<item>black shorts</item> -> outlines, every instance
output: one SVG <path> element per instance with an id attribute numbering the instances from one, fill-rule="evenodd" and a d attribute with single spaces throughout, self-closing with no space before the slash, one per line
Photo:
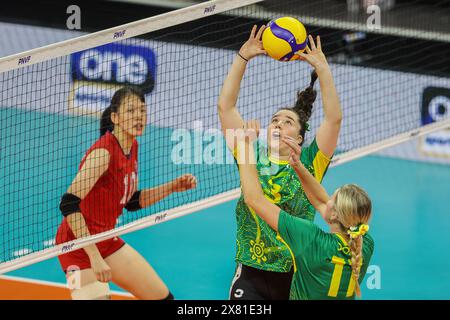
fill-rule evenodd
<path id="1" fill-rule="evenodd" d="M 290 291 L 293 274 L 292 270 L 286 273 L 266 271 L 253 268 L 239 263 L 236 268 L 235 275 L 231 286 L 229 300 L 288 300 Z"/>

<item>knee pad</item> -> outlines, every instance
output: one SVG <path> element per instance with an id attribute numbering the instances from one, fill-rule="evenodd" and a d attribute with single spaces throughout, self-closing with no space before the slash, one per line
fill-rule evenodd
<path id="1" fill-rule="evenodd" d="M 110 291 L 108 283 L 104 283 L 97 281 L 84 286 L 82 288 L 73 290 L 71 294 L 73 300 L 91 300 L 110 299 Z"/>

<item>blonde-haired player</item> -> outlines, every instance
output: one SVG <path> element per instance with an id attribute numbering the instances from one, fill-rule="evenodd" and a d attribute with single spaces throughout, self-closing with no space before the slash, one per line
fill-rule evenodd
<path id="1" fill-rule="evenodd" d="M 337 189 L 331 197 L 300 161 L 301 153 L 301 148 L 295 140 L 286 135 L 281 138 L 291 149 L 291 154 L 289 162 L 299 177 L 305 192 L 310 202 L 330 226 L 330 233 L 322 230 L 312 222 L 290 215 L 266 198 L 259 183 L 253 144 L 251 136 L 255 137 L 259 131 L 259 123 L 254 120 L 245 125 L 247 134 L 241 136 L 238 151 L 238 159 L 242 190 L 246 204 L 275 230 L 288 245 L 294 260 L 295 271 L 291 288 L 290 299 L 353 299 L 355 294 L 360 295 L 359 285 L 365 274 L 374 250 L 374 242 L 371 236 L 367 234 L 369 228 L 368 223 L 372 213 L 371 201 L 367 193 L 357 185 L 347 184 Z"/>

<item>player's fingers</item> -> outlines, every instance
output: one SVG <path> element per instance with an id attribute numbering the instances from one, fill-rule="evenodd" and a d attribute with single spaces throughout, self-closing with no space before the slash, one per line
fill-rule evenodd
<path id="1" fill-rule="evenodd" d="M 185 174 L 185 179 L 188 180 L 192 178 L 194 176 L 192 174 L 188 173 L 189 174 Z"/>
<path id="2" fill-rule="evenodd" d="M 311 49 L 314 50 L 316 49 L 316 46 L 313 38 L 312 35 L 309 35 L 308 38 L 309 38 L 309 42 L 311 46 Z"/>
<path id="3" fill-rule="evenodd" d="M 255 119 L 253 124 L 254 128 L 253 126 L 256 135 L 258 136 L 260 128 L 260 124 L 259 120 Z"/>
<path id="4" fill-rule="evenodd" d="M 251 39 L 255 38 L 255 34 L 257 29 L 257 25 L 254 25 L 251 31 L 251 33 L 249 39 Z"/>
<path id="5" fill-rule="evenodd" d="M 264 25 L 262 25 L 258 31 L 257 36 L 256 34 L 256 39 L 259 40 L 261 40 L 261 37 L 266 26 Z"/>
<path id="6" fill-rule="evenodd" d="M 286 143 L 291 149 L 292 150 L 297 153 L 299 152 L 297 143 L 285 137 L 282 137 L 282 141 Z"/>
<path id="7" fill-rule="evenodd" d="M 305 49 L 306 53 L 309 54 L 312 52 L 312 51 L 309 46 L 308 44 Z"/>
<path id="8" fill-rule="evenodd" d="M 108 269 L 105 273 L 105 282 L 107 282 L 111 281 L 112 275 L 111 276 L 111 271 L 109 270 Z"/>
<path id="9" fill-rule="evenodd" d="M 295 152 L 292 150 L 291 149 L 290 156 L 290 160 L 293 162 L 295 162 Z"/>
<path id="10" fill-rule="evenodd" d="M 306 56 L 308 55 L 302 52 L 297 52 L 299 53 L 295 53 L 300 57 L 300 60 L 307 61 L 308 57 Z"/>
<path id="11" fill-rule="evenodd" d="M 245 137 L 247 139 L 251 133 L 253 129 L 253 127 L 252 120 L 248 120 L 246 124 Z"/>
<path id="12" fill-rule="evenodd" d="M 97 280 L 100 282 L 104 282 L 103 275 L 103 273 L 102 272 L 98 272 L 97 275 Z"/>
<path id="13" fill-rule="evenodd" d="M 254 120 L 249 120 L 247 124 L 247 134 L 251 134 L 253 132 L 254 128 Z"/>
<path id="14" fill-rule="evenodd" d="M 317 49 L 321 51 L 322 50 L 321 43 L 320 35 L 319 34 L 316 38 L 317 45 Z"/>
<path id="15" fill-rule="evenodd" d="M 293 141 L 291 142 L 296 142 L 296 140 L 292 137 L 287 135 L 283 135 L 282 138 L 286 140 Z"/>
<path id="16" fill-rule="evenodd" d="M 284 143 L 288 145 L 289 148 L 293 149 L 294 147 L 294 145 L 292 141 L 285 139 L 287 138 L 282 137 L 282 139 L 281 139 Z"/>

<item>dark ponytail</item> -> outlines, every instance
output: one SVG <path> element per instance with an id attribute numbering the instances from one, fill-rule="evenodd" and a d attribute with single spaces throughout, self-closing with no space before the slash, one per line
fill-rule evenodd
<path id="1" fill-rule="evenodd" d="M 108 131 L 112 132 L 114 128 L 114 125 L 111 119 L 111 111 L 112 109 L 111 104 L 110 106 L 106 108 L 103 112 L 101 116 L 100 125 L 100 136 L 102 136 Z"/>
<path id="2" fill-rule="evenodd" d="M 114 128 L 114 123 L 112 122 L 111 115 L 113 112 L 116 113 L 119 111 L 119 108 L 124 98 L 130 95 L 134 95 L 138 97 L 141 102 L 145 103 L 145 97 L 142 91 L 138 87 L 126 86 L 115 92 L 111 100 L 110 106 L 106 108 L 103 112 L 101 116 L 100 125 L 100 136 L 102 136 L 108 131 L 112 132 Z"/>
<path id="3" fill-rule="evenodd" d="M 313 104 L 315 101 L 317 94 L 316 90 L 314 90 L 314 84 L 318 77 L 318 76 L 315 70 L 311 72 L 311 78 L 310 83 L 308 87 L 302 91 L 297 91 L 297 99 L 293 108 L 283 108 L 280 110 L 289 110 L 294 112 L 298 115 L 300 127 L 300 135 L 303 139 L 301 145 L 303 144 L 306 131 L 310 128 L 308 122 L 311 116 L 312 112 Z"/>

